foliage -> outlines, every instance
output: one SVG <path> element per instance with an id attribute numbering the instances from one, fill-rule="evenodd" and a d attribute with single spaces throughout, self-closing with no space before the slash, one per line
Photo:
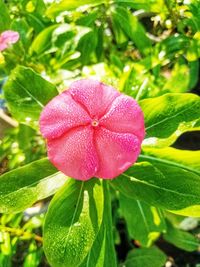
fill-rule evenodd
<path id="1" fill-rule="evenodd" d="M 3 83 L 3 94 L 5 105 L 13 119 L 17 121 L 16 127 L 8 131 L 1 141 L 0 156 L 1 163 L 0 192 L 0 212 L 18 214 L 2 215 L 0 230 L 1 247 L 0 266 L 11 266 L 11 256 L 15 254 L 19 239 L 25 238 L 29 243 L 23 266 L 39 266 L 42 253 L 41 245 L 35 240 L 34 227 L 23 224 L 21 212 L 36 202 L 55 194 L 49 206 L 43 228 L 44 242 L 44 251 L 51 266 L 89 266 L 114 267 L 121 263 L 125 266 L 163 266 L 167 256 L 155 245 L 161 236 L 168 242 L 186 251 L 197 251 L 200 242 L 193 234 L 179 229 L 186 216 L 200 217 L 200 151 L 181 150 L 173 147 L 179 136 L 186 132 L 200 131 L 200 97 L 190 91 L 198 87 L 198 80 L 200 49 L 200 1 L 144 0 L 140 1 L 124 0 L 85 0 L 77 1 L 73 0 L 56 2 L 39 0 L 0 0 L 0 31 L 11 29 L 20 33 L 20 41 L 0 54 L 0 79 Z M 52 166 L 46 157 L 45 145 L 38 128 L 38 119 L 43 106 L 72 82 L 83 77 L 92 77 L 112 85 L 138 101 L 144 113 L 146 129 L 146 136 L 142 146 L 142 151 L 137 163 L 112 181 L 103 181 L 99 179 L 93 179 L 87 182 L 82 182 L 66 177 Z M 117 243 L 116 225 L 118 220 L 123 218 L 126 220 L 127 234 L 131 247 L 126 259 L 117 258 L 114 247 Z M 132 240 L 136 240 L 139 247 L 133 246 Z M 24 237 L 24 228 L 28 233 L 28 237 Z M 116 235 L 113 239 L 113 228 Z M 40 226 L 43 220 L 39 218 Z"/>
<path id="2" fill-rule="evenodd" d="M 29 208 L 25 213 L 9 214 L 10 215 L 5 214 L 1 216 L 0 227 L 0 252 L 1 250 L 0 259 L 0 265 L 8 267 L 15 266 L 31 267 L 38 266 L 44 257 L 43 249 L 42 247 L 41 228 L 43 221 L 44 217 L 43 213 L 39 213 L 34 211 L 35 208 Z M 21 252 L 23 249 L 25 252 L 23 255 Z M 41 212 L 42 209 L 38 207 Z"/>

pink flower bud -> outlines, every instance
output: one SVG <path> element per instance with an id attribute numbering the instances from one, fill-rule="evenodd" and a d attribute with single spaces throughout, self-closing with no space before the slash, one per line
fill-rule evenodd
<path id="1" fill-rule="evenodd" d="M 141 149 L 141 144 L 145 134 L 143 113 L 135 100 L 128 96 L 122 94 L 113 88 L 97 81 L 84 79 L 72 83 L 69 89 L 52 99 L 45 107 L 41 114 L 40 121 L 40 128 L 43 136 L 47 139 L 48 155 L 50 161 L 61 171 L 67 175 L 79 180 L 87 180 L 93 177 L 97 177 L 107 179 L 111 179 L 119 175 L 130 167 L 137 159 Z"/>
<path id="2" fill-rule="evenodd" d="M 5 31 L 0 34 L 0 51 L 2 51 L 6 49 L 10 45 L 16 43 L 19 39 L 19 33 L 14 31 L 8 30 L 9 31 Z"/>

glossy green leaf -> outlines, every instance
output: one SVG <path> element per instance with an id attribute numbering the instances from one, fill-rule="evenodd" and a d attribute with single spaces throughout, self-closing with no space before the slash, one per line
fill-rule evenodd
<path id="1" fill-rule="evenodd" d="M 54 85 L 53 85 L 44 79 L 38 74 L 33 71 L 32 69 L 20 66 L 17 66 L 12 72 L 8 79 L 3 88 L 4 92 L 4 96 L 7 102 L 10 111 L 15 118 L 20 122 L 27 124 L 31 126 L 37 126 L 38 121 L 41 111 L 46 104 L 54 97 L 58 94 L 57 90 Z"/>
<path id="2" fill-rule="evenodd" d="M 171 77 L 168 79 L 167 79 L 165 84 L 163 88 L 164 91 L 174 93 L 181 93 L 185 92 L 190 89 L 189 85 L 190 79 L 190 75 L 189 68 L 187 65 L 180 62 L 179 62 L 177 63 L 176 63 L 171 73 Z"/>
<path id="3" fill-rule="evenodd" d="M 44 2 L 46 1 L 43 0 L 23 0 L 23 4 L 26 6 L 26 10 L 28 13 L 32 13 L 39 14 L 43 16 L 46 9 L 46 6 Z"/>
<path id="4" fill-rule="evenodd" d="M 59 27 L 59 24 L 54 24 L 56 25 L 52 25 L 46 28 L 38 34 L 34 40 L 33 41 L 31 45 L 29 50 L 31 55 L 34 52 L 38 54 L 39 54 L 47 50 L 51 47 L 52 35 L 55 29 Z"/>
<path id="5" fill-rule="evenodd" d="M 166 256 L 162 251 L 155 247 L 150 247 L 152 248 L 146 248 L 134 249 L 129 252 L 128 255 L 124 264 L 124 266 L 129 267 L 152 267 L 160 267 L 164 266 L 165 262 L 167 257 Z"/>
<path id="6" fill-rule="evenodd" d="M 22 211 L 30 206 L 34 203 L 39 200 L 47 197 L 53 194 L 64 184 L 66 180 L 66 176 L 58 171 L 46 158 L 44 159 L 38 160 L 19 168 L 15 169 L 0 176 L 0 212 L 5 213 L 10 213 Z"/>
<path id="7" fill-rule="evenodd" d="M 91 11 L 85 14 L 84 13 L 82 17 L 81 15 L 78 19 L 77 17 L 76 24 L 78 25 L 87 26 L 85 27 L 90 27 L 94 25 L 95 23 L 95 21 L 98 17 L 98 10 L 91 10 Z"/>
<path id="8" fill-rule="evenodd" d="M 122 5 L 130 7 L 134 9 L 144 10 L 148 12 L 166 12 L 166 7 L 164 1 L 165 0 L 150 0 L 152 1 L 146 0 L 137 0 L 139 1 L 131 0 L 115 0 L 113 1 L 117 4 L 124 4 Z"/>
<path id="9" fill-rule="evenodd" d="M 110 266 L 115 267 L 117 266 L 115 253 L 113 236 L 112 221 L 111 203 L 107 181 L 103 181 L 104 189 L 104 210 L 102 223 L 100 229 L 92 247 L 86 258 L 80 266 L 81 267 L 105 267 Z"/>
<path id="10" fill-rule="evenodd" d="M 29 26 L 26 20 L 24 19 L 26 18 L 22 18 L 17 20 L 12 21 L 11 25 L 11 29 L 15 31 L 19 32 L 20 36 L 19 42 L 23 42 L 22 43 L 26 49 L 29 47 L 32 41 L 31 38 L 31 33 L 29 29 Z"/>
<path id="11" fill-rule="evenodd" d="M 188 64 L 190 68 L 190 75 L 189 88 L 191 88 L 191 89 L 195 87 L 198 81 L 199 77 L 199 61 L 198 60 L 194 61 L 188 62 Z"/>
<path id="12" fill-rule="evenodd" d="M 42 248 L 38 248 L 36 242 L 34 241 L 32 241 L 29 246 L 26 256 L 24 260 L 23 267 L 34 267 L 39 266 L 43 253 L 42 255 Z"/>
<path id="13" fill-rule="evenodd" d="M 183 178 L 186 173 L 191 173 L 191 180 L 194 174 L 196 178 L 200 176 L 200 164 L 199 159 L 200 155 L 200 151 L 195 151 L 181 150 L 173 148 L 154 149 L 150 148 L 148 149 L 144 149 L 143 154 L 144 155 L 140 155 L 140 160 L 144 161 L 144 160 L 149 162 L 153 164 L 157 168 L 168 175 L 167 169 L 172 168 L 172 172 L 174 167 L 174 173 L 171 173 L 171 177 L 177 177 L 178 170 L 179 171 L 183 172 Z M 197 205 L 193 205 L 174 212 L 181 215 L 198 216 L 200 213 L 200 208 L 199 204 Z M 187 183 L 188 189 L 194 181 L 190 182 L 189 179 Z M 179 184 L 173 186 L 181 187 L 181 176 L 180 179 Z"/>
<path id="14" fill-rule="evenodd" d="M 119 197 L 121 211 L 126 221 L 130 237 L 139 241 L 142 246 L 149 246 L 159 237 L 160 233 L 166 231 L 165 221 L 162 214 L 160 210 L 154 207 L 149 205 L 144 202 L 139 200 L 131 199 L 120 193 L 120 199 Z"/>
<path id="15" fill-rule="evenodd" d="M 54 197 L 51 203 L 46 216 L 44 227 L 44 247 L 45 253 L 50 264 L 54 267 L 76 267 L 80 265 L 91 249 L 102 223 L 104 206 L 104 192 L 102 184 L 99 179 L 93 179 L 87 182 L 78 181 L 71 179 Z"/>
<path id="16" fill-rule="evenodd" d="M 144 149 L 149 148 L 163 148 L 168 147 L 174 143 L 183 133 L 196 131 L 200 131 L 200 129 L 199 120 L 194 120 L 194 121 L 183 123 L 181 123 L 177 129 L 173 134 L 166 138 L 162 138 L 152 137 L 147 138 L 143 141 L 142 146 Z"/>
<path id="17" fill-rule="evenodd" d="M 194 126 L 199 128 L 198 130 L 200 130 L 200 123 L 200 119 L 198 119 L 195 123 L 195 125 Z"/>
<path id="18" fill-rule="evenodd" d="M 146 130 L 146 137 L 155 137 L 164 138 L 169 137 L 172 133 L 176 131 L 180 123 L 185 122 L 189 122 L 199 118 L 200 114 L 200 99 L 197 95 L 191 94 L 182 94 L 176 93 L 178 94 L 167 94 L 159 97 L 141 100 L 139 103 L 144 113 Z"/>
<path id="19" fill-rule="evenodd" d="M 0 240 L 1 238 L 0 247 L 0 252 L 1 250 L 0 257 L 0 266 L 12 267 L 12 258 L 13 248 L 11 242 L 11 238 L 10 233 L 9 233 L 5 231 L 0 231 Z"/>
<path id="20" fill-rule="evenodd" d="M 10 20 L 9 12 L 6 5 L 3 0 L 0 0 L 0 33 L 5 30 L 8 30 L 10 25 L 11 19 Z"/>
<path id="21" fill-rule="evenodd" d="M 87 33 L 79 40 L 79 41 L 78 45 L 77 50 L 81 52 L 81 55 L 80 60 L 81 60 L 83 65 L 87 65 L 89 63 L 92 52 L 94 52 L 96 48 L 97 44 L 97 32 L 95 31 L 91 31 Z"/>
<path id="22" fill-rule="evenodd" d="M 199 175 L 200 177 L 200 151 L 181 150 L 170 147 L 166 148 L 159 149 L 153 148 L 147 148 L 143 150 L 143 155 L 139 156 L 142 161 L 148 161 L 152 163 L 152 164 L 161 163 L 166 165 L 167 166 L 174 166 L 180 168 L 182 168 L 188 171 L 193 172 Z"/>
<path id="23" fill-rule="evenodd" d="M 112 181 L 113 185 L 123 194 L 127 197 L 142 200 L 146 202 L 151 205 L 165 209 L 169 210 L 174 213 L 189 216 L 200 217 L 200 189 L 199 185 L 200 181 L 200 176 L 188 168 L 183 168 L 178 165 L 170 165 L 163 162 L 157 162 L 153 164 L 146 162 L 142 162 L 136 164 L 118 177 Z"/>
<path id="24" fill-rule="evenodd" d="M 125 33 L 134 43 L 141 53 L 144 54 L 150 51 L 151 47 L 151 42 L 149 38 L 147 36 L 144 28 L 140 23 L 135 16 L 131 14 L 128 10 L 122 7 L 118 7 L 113 10 L 113 16 L 114 20 L 119 23 L 118 24 Z"/>
<path id="25" fill-rule="evenodd" d="M 191 252 L 191 251 L 195 251 L 200 247 L 200 243 L 198 239 L 196 237 L 189 233 L 178 229 L 173 227 L 168 221 L 167 226 L 167 231 L 164 235 L 164 239 L 170 243 L 181 249 Z"/>
<path id="26" fill-rule="evenodd" d="M 128 37 L 125 33 L 120 26 L 120 23 L 115 15 L 115 13 L 113 13 L 111 19 L 112 17 L 112 25 L 113 31 L 117 45 L 119 46 L 124 44 L 124 43 L 128 42 Z"/>
<path id="27" fill-rule="evenodd" d="M 106 2 L 106 0 L 79 0 L 81 1 L 73 0 L 63 0 L 58 3 L 53 3 L 47 10 L 46 15 L 50 17 L 54 17 L 60 13 L 65 11 L 68 10 L 72 10 L 77 8 L 81 6 L 87 5 L 92 6 L 96 6 Z"/>
<path id="28" fill-rule="evenodd" d="M 35 12 L 30 13 L 26 12 L 25 15 L 25 17 L 28 23 L 34 30 L 38 35 L 45 27 L 45 24 L 43 20 L 43 17 L 39 14 L 33 13 Z"/>

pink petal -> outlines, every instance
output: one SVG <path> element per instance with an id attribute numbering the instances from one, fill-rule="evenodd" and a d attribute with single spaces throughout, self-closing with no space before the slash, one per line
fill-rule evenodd
<path id="1" fill-rule="evenodd" d="M 4 43 L 11 44 L 16 43 L 19 39 L 19 33 L 14 31 L 8 30 L 9 31 L 5 31 L 1 33 L 1 40 L 3 41 L 0 41 Z"/>
<path id="2" fill-rule="evenodd" d="M 42 112 L 40 118 L 40 128 L 42 135 L 46 138 L 52 139 L 53 138 L 57 138 L 71 129 L 78 126 L 89 124 L 91 120 L 87 113 L 80 105 L 75 102 L 69 94 L 66 91 L 52 99 L 45 107 Z"/>
<path id="3" fill-rule="evenodd" d="M 110 106 L 112 102 L 116 97 L 120 95 L 120 93 L 116 90 L 110 86 L 108 86 L 98 81 L 92 80 L 82 79 L 84 80 L 74 81 L 70 87 L 69 91 L 72 96 L 74 100 L 81 104 L 88 112 L 92 118 L 95 117 L 99 118 L 104 115 L 107 110 Z"/>
<path id="4" fill-rule="evenodd" d="M 136 161 L 138 156 L 140 152 L 140 147 L 141 143 L 139 139 L 135 135 L 126 133 L 120 134 L 122 133 L 115 133 L 108 130 L 100 126 L 95 132 L 94 141 L 95 139 L 95 145 L 97 150 L 97 154 L 99 159 L 99 168 L 95 176 L 101 178 L 107 179 L 111 179 L 117 176 L 126 170 Z"/>
<path id="5" fill-rule="evenodd" d="M 135 100 L 129 96 L 121 95 L 114 100 L 108 112 L 102 117 L 99 124 L 110 130 L 115 132 L 124 133 L 131 133 L 135 135 L 141 139 L 141 141 L 144 137 L 145 133 L 144 123 L 144 119 L 143 114 L 141 109 Z"/>
<path id="6" fill-rule="evenodd" d="M 96 153 L 93 142 L 93 129 L 89 126 L 84 127 L 79 127 L 71 130 L 57 139 L 52 139 L 47 141 L 48 147 L 48 156 L 50 160 L 54 165 L 56 167 L 61 171 L 67 175 L 79 180 L 87 180 L 92 177 L 93 177 L 98 167 L 98 161 Z"/>
<path id="7" fill-rule="evenodd" d="M 6 50 L 5 49 L 9 46 L 5 43 L 1 43 L 1 39 L 0 41 L 0 51 Z"/>

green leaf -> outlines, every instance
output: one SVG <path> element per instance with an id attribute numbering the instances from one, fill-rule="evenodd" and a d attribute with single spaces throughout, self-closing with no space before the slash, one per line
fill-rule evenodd
<path id="1" fill-rule="evenodd" d="M 111 19 L 112 17 L 112 27 L 116 42 L 118 46 L 122 45 L 128 41 L 128 37 L 127 36 L 124 32 L 120 26 L 120 22 L 118 20 L 115 15 L 115 13 L 113 13 Z"/>
<path id="2" fill-rule="evenodd" d="M 172 133 L 176 131 L 180 123 L 185 122 L 189 122 L 199 118 L 200 114 L 200 99 L 197 95 L 191 94 L 182 94 L 176 93 L 178 94 L 166 94 L 162 96 L 154 98 L 141 100 L 139 103 L 144 113 L 146 130 L 146 137 L 155 137 L 164 138 L 169 137 Z"/>
<path id="3" fill-rule="evenodd" d="M 144 161 L 144 160 L 149 162 L 153 164 L 154 166 L 160 170 L 162 169 L 162 172 L 167 174 L 167 169 L 174 168 L 175 166 L 175 173 L 170 175 L 173 177 L 177 177 L 177 173 L 180 171 L 184 173 L 183 177 L 185 177 L 186 172 L 191 174 L 191 180 L 192 178 L 193 173 L 194 174 L 196 178 L 200 178 L 200 164 L 199 159 L 200 155 L 200 151 L 195 151 L 181 150 L 173 148 L 169 147 L 171 148 L 156 149 L 150 148 L 145 148 L 143 151 L 144 155 L 140 155 L 140 160 Z M 198 216 L 200 213 L 200 208 L 199 204 L 194 206 L 188 207 L 178 211 L 175 211 L 175 213 L 182 215 Z M 179 182 L 181 187 L 181 176 Z M 187 183 L 189 187 L 189 180 Z M 192 180 L 191 185 L 193 181 Z M 179 186 L 179 184 L 176 185 Z"/>
<path id="4" fill-rule="evenodd" d="M 30 26 L 32 28 L 33 28 L 35 33 L 38 34 L 45 28 L 45 24 L 43 20 L 43 17 L 39 14 L 33 13 L 35 12 L 31 13 L 26 12 L 24 15 L 25 15 L 26 20 Z"/>
<path id="5" fill-rule="evenodd" d="M 114 21 L 118 23 L 123 30 L 126 35 L 131 39 L 142 54 L 144 54 L 148 53 L 151 49 L 151 42 L 149 38 L 147 37 L 146 32 L 144 28 L 140 23 L 135 16 L 130 13 L 126 8 L 120 7 L 118 7 L 113 10 L 113 17 Z"/>
<path id="6" fill-rule="evenodd" d="M 112 224 L 112 220 L 111 203 L 109 190 L 108 186 L 107 181 L 103 180 L 104 190 L 104 210 L 102 223 L 100 229 L 91 249 L 87 256 L 83 262 L 80 266 L 81 267 L 105 267 L 110 266 L 115 267 L 117 266 L 114 245 L 113 235 Z"/>
<path id="7" fill-rule="evenodd" d="M 96 48 L 98 39 L 97 33 L 98 32 L 94 30 L 85 34 L 79 41 L 78 45 L 77 50 L 81 52 L 81 55 L 80 60 L 81 60 L 83 65 L 87 65 L 89 63 L 92 52 L 94 52 Z"/>
<path id="8" fill-rule="evenodd" d="M 163 88 L 164 91 L 168 92 L 177 93 L 181 93 L 185 92 L 190 89 L 189 85 L 190 79 L 189 67 L 181 62 L 177 62 L 171 72 L 171 77 L 167 79 L 165 84 Z"/>
<path id="9" fill-rule="evenodd" d="M 164 266 L 165 262 L 167 257 L 166 256 L 162 251 L 155 247 L 150 247 L 152 248 L 146 248 L 134 249 L 129 252 L 128 255 L 124 264 L 124 266 L 129 267 L 152 267 L 160 267 Z"/>
<path id="10" fill-rule="evenodd" d="M 29 207 L 34 203 L 39 200 L 47 197 L 53 194 L 64 184 L 66 180 L 66 176 L 58 171 L 46 158 L 44 159 L 38 160 L 24 166 L 1 175 L 0 180 L 0 213 L 7 213 L 20 212 Z"/>
<path id="11" fill-rule="evenodd" d="M 130 7 L 134 9 L 138 9 L 147 11 L 148 12 L 152 12 L 159 13 L 166 12 L 167 8 L 166 10 L 165 2 L 162 0 L 150 0 L 152 1 L 145 0 L 141 0 L 137 1 L 133 0 L 114 0 L 115 3 Z"/>
<path id="12" fill-rule="evenodd" d="M 33 52 L 40 54 L 45 51 L 51 47 L 52 35 L 55 29 L 59 27 L 59 24 L 55 24 L 57 25 L 52 25 L 46 28 L 39 33 L 33 41 L 31 46 L 30 47 L 29 52 L 30 50 L 30 54 L 33 54 Z"/>
<path id="13" fill-rule="evenodd" d="M 196 237 L 189 233 L 175 228 L 168 222 L 167 227 L 167 231 L 163 236 L 165 240 L 179 248 L 190 252 L 195 251 L 199 248 L 200 244 L 199 240 Z"/>
<path id="14" fill-rule="evenodd" d="M 39 14 L 43 16 L 44 12 L 45 12 L 46 8 L 45 4 L 43 0 L 23 0 L 23 5 L 25 6 L 26 10 L 28 13 L 32 13 Z"/>
<path id="15" fill-rule="evenodd" d="M 56 3 L 52 4 L 48 9 L 47 8 L 46 15 L 50 17 L 55 17 L 60 14 L 59 13 L 63 12 L 67 10 L 72 10 L 84 5 L 95 6 L 99 5 L 106 2 L 106 0 L 79 0 L 81 1 L 73 0 L 63 0 L 58 3 Z"/>
<path id="16" fill-rule="evenodd" d="M 44 247 L 45 253 L 50 264 L 55 267 L 76 267 L 80 265 L 91 249 L 101 226 L 103 217 L 104 201 L 104 192 L 102 184 L 99 179 L 93 179 L 87 182 L 79 181 L 72 179 L 54 196 L 47 213 L 44 225 Z"/>
<path id="17" fill-rule="evenodd" d="M 20 18 L 22 19 L 19 19 L 12 21 L 11 25 L 11 29 L 18 32 L 20 35 L 19 43 L 20 42 L 22 42 L 23 45 L 26 50 L 30 45 L 32 42 L 31 37 L 31 33 L 30 28 L 25 18 Z"/>
<path id="18" fill-rule="evenodd" d="M 6 5 L 3 0 L 0 0 L 0 33 L 5 30 L 8 30 L 10 25 L 11 19 L 10 20 L 9 12 Z"/>
<path id="19" fill-rule="evenodd" d="M 189 168 L 182 168 L 178 165 L 170 165 L 163 162 L 156 163 L 152 164 L 147 162 L 142 162 L 136 164 L 118 177 L 112 181 L 112 184 L 123 194 L 127 197 L 142 200 L 151 205 L 165 209 L 169 210 L 174 213 L 183 215 L 188 216 L 200 217 L 200 189 L 199 185 L 200 181 L 200 176 L 193 172 L 191 172 Z"/>
<path id="20" fill-rule="evenodd" d="M 17 66 L 12 72 L 8 79 L 3 88 L 4 92 L 4 96 L 7 102 L 10 111 L 13 116 L 20 122 L 27 124 L 31 126 L 37 126 L 39 116 L 44 106 L 54 97 L 58 94 L 57 90 L 54 85 L 53 85 L 44 79 L 38 74 L 33 71 L 32 69 L 20 66 Z"/>
<path id="21" fill-rule="evenodd" d="M 160 210 L 154 207 L 149 205 L 142 201 L 131 199 L 121 194 L 119 199 L 121 211 L 126 221 L 130 237 L 139 241 L 142 246 L 149 246 L 159 237 L 160 233 L 166 231 L 165 221 L 162 214 Z"/>
<path id="22" fill-rule="evenodd" d="M 200 129 L 200 119 L 198 119 L 195 123 L 195 125 L 194 126 L 198 128 L 199 131 Z"/>
<path id="23" fill-rule="evenodd" d="M 42 248 L 37 246 L 37 244 L 35 240 L 32 240 L 30 244 L 28 250 L 24 259 L 23 267 L 35 267 L 40 265 L 38 264 L 40 264 L 43 253 L 42 252 Z"/>
<path id="24" fill-rule="evenodd" d="M 150 147 L 157 148 L 161 148 L 168 147 L 174 143 L 183 133 L 195 131 L 200 131 L 200 127 L 199 122 L 198 120 L 194 120 L 194 121 L 182 123 L 180 123 L 178 128 L 177 129 L 173 134 L 166 138 L 162 138 L 152 137 L 147 138 L 143 141 L 142 146 L 145 149 Z"/>
<path id="25" fill-rule="evenodd" d="M 98 9 L 96 10 L 92 10 L 88 13 L 82 14 L 82 16 L 78 17 L 76 21 L 77 26 L 78 25 L 87 26 L 85 27 L 90 27 L 94 26 L 95 22 L 98 17 Z"/>
<path id="26" fill-rule="evenodd" d="M 1 253 L 0 254 L 0 262 L 1 266 L 12 267 L 12 254 L 14 254 L 13 247 L 11 243 L 11 238 L 10 233 L 9 233 L 5 231 L 1 231 L 0 234 L 1 239 L 0 248 Z"/>
<path id="27" fill-rule="evenodd" d="M 181 150 L 170 147 L 166 148 L 159 149 L 153 148 L 145 148 L 143 151 L 143 155 L 140 156 L 140 160 L 145 161 L 143 160 L 148 161 L 152 163 L 152 164 L 161 163 L 166 165 L 166 168 L 173 166 L 180 168 L 182 168 L 188 171 L 194 172 L 200 176 L 200 151 Z"/>
<path id="28" fill-rule="evenodd" d="M 199 61 L 197 60 L 195 61 L 188 62 L 188 64 L 190 68 L 190 75 L 189 88 L 191 89 L 195 87 L 198 81 L 199 77 Z"/>

